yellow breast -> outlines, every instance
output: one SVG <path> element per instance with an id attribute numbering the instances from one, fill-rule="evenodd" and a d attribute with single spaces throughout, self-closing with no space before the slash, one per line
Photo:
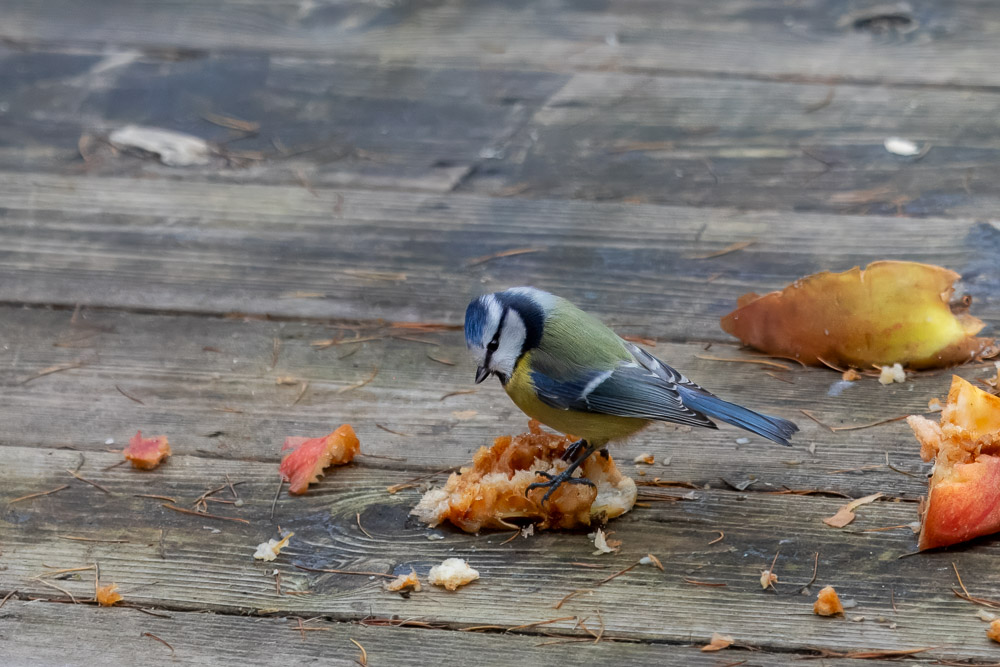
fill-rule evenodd
<path id="1" fill-rule="evenodd" d="M 599 447 L 610 441 L 620 439 L 633 434 L 649 424 L 648 420 L 568 410 L 557 409 L 545 404 L 538 398 L 531 380 L 530 371 L 530 351 L 522 356 L 504 389 L 512 400 L 524 413 L 557 431 L 578 436 Z"/>

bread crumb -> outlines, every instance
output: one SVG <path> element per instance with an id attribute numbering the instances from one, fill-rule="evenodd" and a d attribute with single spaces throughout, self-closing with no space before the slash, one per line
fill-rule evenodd
<path id="1" fill-rule="evenodd" d="M 411 568 L 410 574 L 402 574 L 392 581 L 386 584 L 386 590 L 395 592 L 404 590 L 410 588 L 417 592 L 421 591 L 421 585 L 415 571 Z"/>
<path id="2" fill-rule="evenodd" d="M 906 379 L 906 374 L 901 364 L 896 363 L 891 366 L 882 366 L 879 378 L 880 385 L 888 385 L 894 383 L 905 383 Z"/>
<path id="3" fill-rule="evenodd" d="M 253 556 L 254 559 L 269 561 L 274 561 L 280 553 L 280 552 L 288 543 L 294 533 L 290 533 L 280 540 L 270 539 L 266 542 L 259 544 Z"/>
<path id="4" fill-rule="evenodd" d="M 814 613 L 821 616 L 829 616 L 842 615 L 844 612 L 844 608 L 835 589 L 831 586 L 827 586 L 819 591 L 814 607 Z"/>
<path id="5" fill-rule="evenodd" d="M 1000 642 L 1000 620 L 993 620 L 990 624 L 986 631 L 988 638 L 996 642 Z"/>
<path id="6" fill-rule="evenodd" d="M 654 464 L 655 460 L 654 455 L 650 453 L 645 453 L 637 456 L 633 459 L 633 463 L 638 464 L 646 464 L 650 465 Z"/>
<path id="7" fill-rule="evenodd" d="M 883 141 L 884 149 L 893 154 L 908 157 L 918 155 L 921 151 L 917 144 L 911 140 L 899 137 L 888 137 Z"/>
<path id="8" fill-rule="evenodd" d="M 480 574 L 475 569 L 471 568 L 465 560 L 460 558 L 450 558 L 437 565 L 432 567 L 429 573 L 428 580 L 431 584 L 445 587 L 448 590 L 454 590 L 480 578 Z"/>

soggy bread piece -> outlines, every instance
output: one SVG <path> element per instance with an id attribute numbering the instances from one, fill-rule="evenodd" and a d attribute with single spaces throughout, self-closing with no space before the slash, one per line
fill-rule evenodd
<path id="1" fill-rule="evenodd" d="M 626 512 L 635 504 L 637 491 L 634 481 L 620 473 L 610 455 L 592 454 L 580 468 L 582 475 L 596 484 L 596 488 L 581 484 L 562 484 L 542 507 L 541 500 L 547 489 L 535 489 L 524 495 L 530 483 L 546 481 L 535 470 L 558 475 L 568 464 L 560 458 L 575 437 L 544 432 L 539 422 L 531 420 L 528 433 L 496 438 L 492 447 L 483 447 L 475 454 L 473 464 L 450 476 L 445 486 L 428 491 L 411 513 L 432 526 L 448 520 L 466 532 L 475 533 L 483 528 L 516 529 L 512 519 L 528 520 L 539 528 L 570 528 L 590 525 L 591 520 L 601 515 L 611 519 Z"/>

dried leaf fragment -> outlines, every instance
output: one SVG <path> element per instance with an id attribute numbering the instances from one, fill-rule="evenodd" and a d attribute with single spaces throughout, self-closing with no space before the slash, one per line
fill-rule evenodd
<path id="1" fill-rule="evenodd" d="M 826 586 L 818 592 L 813 611 L 816 615 L 827 616 L 844 615 L 844 608 L 838 595 L 832 586 Z"/>
<path id="2" fill-rule="evenodd" d="M 638 464 L 644 464 L 651 465 L 655 463 L 655 459 L 653 454 L 649 453 L 637 455 L 633 460 L 633 463 Z"/>
<path id="3" fill-rule="evenodd" d="M 392 581 L 385 585 L 386 590 L 396 592 L 403 591 L 407 589 L 411 589 L 416 592 L 421 591 L 421 584 L 414 569 L 408 574 L 402 574 Z"/>
<path id="4" fill-rule="evenodd" d="M 773 584 L 778 582 L 778 576 L 769 569 L 766 569 L 761 572 L 760 582 L 763 590 L 773 586 Z"/>
<path id="5" fill-rule="evenodd" d="M 983 323 L 958 306 L 953 313 L 950 303 L 959 274 L 942 267 L 912 262 L 880 261 L 868 265 L 864 270 L 856 267 L 841 273 L 822 272 L 801 278 L 782 290 L 760 296 L 750 293 L 739 298 L 737 309 L 721 319 L 722 328 L 745 343 L 773 355 L 790 357 L 810 365 L 832 364 L 859 368 L 897 364 L 914 369 L 941 367 L 962 363 L 997 353 L 993 339 L 973 337 L 983 328 Z"/>
<path id="6" fill-rule="evenodd" d="M 950 545 L 1000 531 L 1000 398 L 980 389 L 958 376 L 953 376 L 951 387 L 939 423 L 917 415 L 908 417 L 907 421 L 921 445 L 920 457 L 926 461 L 934 459 L 935 463 L 928 490 L 928 497 L 922 508 L 919 546 L 921 550 Z"/>
<path id="7" fill-rule="evenodd" d="M 664 568 L 661 562 L 656 556 L 650 553 L 643 557 L 639 559 L 639 564 L 644 565 L 650 565 L 655 567 L 664 572 Z"/>
<path id="8" fill-rule="evenodd" d="M 596 550 L 593 555 L 599 555 L 605 553 L 616 553 L 620 548 L 621 544 L 621 540 L 608 540 L 606 535 L 602 529 L 599 528 L 593 533 L 588 534 L 588 538 L 593 540 Z"/>
<path id="9" fill-rule="evenodd" d="M 265 542 L 258 544 L 255 552 L 253 555 L 253 559 L 268 561 L 274 561 L 280 553 L 280 552 L 288 543 L 294 533 L 290 532 L 280 540 L 276 540 L 272 538 Z"/>
<path id="10" fill-rule="evenodd" d="M 823 519 L 823 522 L 835 528 L 842 528 L 851 523 L 856 517 L 854 510 L 858 507 L 873 502 L 884 495 L 880 492 L 865 497 L 854 500 L 840 507 L 835 515 Z"/>
<path id="11" fill-rule="evenodd" d="M 123 451 L 124 458 L 132 462 L 133 468 L 149 470 L 155 468 L 172 453 L 166 436 L 155 436 L 148 438 L 143 438 L 140 430 L 131 438 L 128 445 Z"/>
<path id="12" fill-rule="evenodd" d="M 360 451 L 360 443 L 352 427 L 345 423 L 327 436 L 317 438 L 287 437 L 281 451 L 292 450 L 284 456 L 279 469 L 282 479 L 289 482 L 289 492 L 296 495 L 305 493 L 309 485 L 319 480 L 327 467 L 334 465 L 343 465 L 350 462 Z"/>
<path id="13" fill-rule="evenodd" d="M 450 558 L 437 565 L 432 567 L 429 573 L 428 580 L 431 584 L 441 586 L 452 591 L 473 581 L 479 579 L 480 574 L 463 559 L 459 558 Z"/>
<path id="14" fill-rule="evenodd" d="M 156 155 L 163 164 L 169 166 L 190 166 L 207 164 L 210 160 L 210 149 L 205 141 L 195 136 L 162 128 L 128 125 L 110 133 L 108 141 L 117 148 L 136 149 Z"/>
<path id="15" fill-rule="evenodd" d="M 117 585 L 112 583 L 105 586 L 98 587 L 96 591 L 96 596 L 97 601 L 100 606 L 111 606 L 123 599 L 121 594 L 117 592 Z"/>
<path id="16" fill-rule="evenodd" d="M 719 633 L 713 633 L 708 644 L 700 648 L 702 652 L 715 652 L 726 648 L 732 645 L 735 641 L 733 637 L 727 635 L 723 635 Z"/>

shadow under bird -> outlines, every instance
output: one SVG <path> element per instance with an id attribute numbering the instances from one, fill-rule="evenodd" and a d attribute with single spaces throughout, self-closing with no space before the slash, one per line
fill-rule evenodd
<path id="1" fill-rule="evenodd" d="M 467 308 L 464 327 L 467 345 L 478 364 L 476 383 L 480 383 L 492 374 L 498 377 L 509 397 L 523 412 L 555 430 L 581 437 L 566 452 L 567 468 L 557 476 L 537 471 L 549 481 L 532 484 L 528 489 L 547 488 L 543 504 L 562 483 L 592 484 L 589 480 L 571 476 L 584 460 L 609 442 L 628 437 L 656 420 L 709 428 L 718 428 L 713 419 L 734 425 L 788 447 L 791 435 L 800 429 L 791 421 L 762 414 L 718 398 L 646 351 L 622 339 L 598 320 L 564 299 L 533 287 L 518 287 L 477 297 Z"/>

